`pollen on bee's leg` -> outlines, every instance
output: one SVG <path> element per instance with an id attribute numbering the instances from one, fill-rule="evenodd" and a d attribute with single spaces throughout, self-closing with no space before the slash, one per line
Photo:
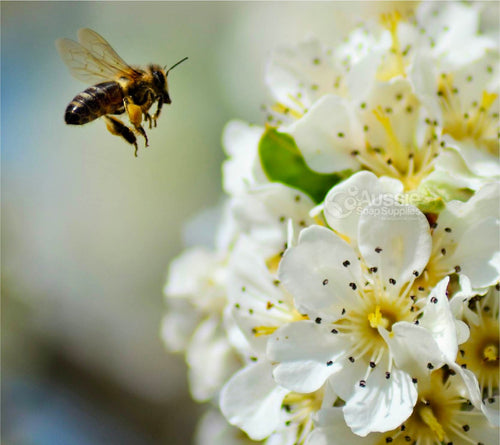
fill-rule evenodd
<path id="1" fill-rule="evenodd" d="M 142 110 L 140 106 L 134 104 L 127 98 L 124 99 L 124 104 L 130 121 L 133 125 L 137 127 L 141 125 L 142 119 Z"/>

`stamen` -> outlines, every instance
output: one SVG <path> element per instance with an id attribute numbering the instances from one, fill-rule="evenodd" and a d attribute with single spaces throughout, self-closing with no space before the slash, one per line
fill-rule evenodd
<path id="1" fill-rule="evenodd" d="M 303 115 L 303 113 L 301 113 L 281 103 L 277 102 L 277 103 L 271 106 L 270 108 L 277 113 L 286 116 L 291 116 L 297 119 L 300 119 Z"/>
<path id="2" fill-rule="evenodd" d="M 418 412 L 419 416 L 423 421 L 434 433 L 441 443 L 445 437 L 445 433 L 443 428 L 435 416 L 430 406 L 420 406 Z"/>
<path id="3" fill-rule="evenodd" d="M 368 315 L 368 320 L 370 324 L 371 327 L 375 329 L 379 326 L 380 326 L 386 329 L 389 325 L 389 321 L 388 319 L 383 317 L 379 305 L 377 305 L 373 314 L 373 312 L 369 314 Z"/>
<path id="4" fill-rule="evenodd" d="M 256 337 L 273 334 L 278 328 L 277 327 L 265 326 L 257 326 L 253 328 L 252 327 L 252 332 Z"/>
<path id="5" fill-rule="evenodd" d="M 403 52 L 402 52 L 397 31 L 399 23 L 402 18 L 401 14 L 397 11 L 391 13 L 383 14 L 382 13 L 381 20 L 382 25 L 391 33 L 392 41 L 389 57 L 381 66 L 377 74 L 377 78 L 382 81 L 387 81 L 399 75 L 406 77 L 403 56 Z"/>

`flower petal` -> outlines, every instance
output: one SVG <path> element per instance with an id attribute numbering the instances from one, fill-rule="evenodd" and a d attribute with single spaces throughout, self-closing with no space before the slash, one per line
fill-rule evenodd
<path id="1" fill-rule="evenodd" d="M 287 250 L 281 262 L 278 274 L 279 278 L 285 287 L 294 297 L 298 311 L 311 315 L 311 311 L 325 310 L 331 317 L 339 317 L 344 306 L 352 304 L 353 290 L 348 283 L 361 281 L 361 270 L 355 250 L 331 230 L 318 226 L 312 226 L 301 231 L 298 245 Z"/>
<path id="2" fill-rule="evenodd" d="M 312 170 L 322 173 L 338 172 L 347 169 L 359 169 L 358 161 L 350 154 L 353 150 L 362 146 L 363 142 L 363 132 L 359 123 L 348 106 L 346 100 L 334 95 L 325 95 L 313 105 L 309 111 L 300 119 L 284 130 L 294 137 L 296 143 L 302 153 L 307 164 Z"/>
<path id="3" fill-rule="evenodd" d="M 446 277 L 438 283 L 428 296 L 427 303 L 423 310 L 423 314 L 419 321 L 420 326 L 428 330 L 432 335 L 436 343 L 448 362 L 451 363 L 455 361 L 458 351 L 458 339 L 455 320 L 451 311 L 446 291 L 449 281 L 449 277 Z"/>
<path id="4" fill-rule="evenodd" d="M 341 365 L 339 360 L 345 353 L 346 349 L 349 345 L 341 335 L 335 335 L 312 321 L 298 321 L 286 325 L 277 330 L 269 339 L 267 351 L 268 357 L 272 362 L 279 362 L 273 373 L 276 382 L 292 391 L 303 393 L 312 392 L 320 388 L 328 377 L 339 370 Z"/>
<path id="5" fill-rule="evenodd" d="M 421 273 L 429 260 L 432 244 L 429 225 L 427 219 L 415 206 L 383 203 L 380 205 L 373 204 L 365 208 L 360 218 L 358 230 L 359 249 L 368 265 L 377 268 L 383 284 L 388 286 L 396 295 L 402 287 L 416 276 Z"/>
<path id="6" fill-rule="evenodd" d="M 389 195 L 394 197 L 403 192 L 403 185 L 398 181 L 394 179 L 385 177 L 379 178 L 371 172 L 367 171 L 360 171 L 330 190 L 325 199 L 324 206 L 324 211 L 328 224 L 336 231 L 347 236 L 352 240 L 357 240 L 358 232 L 358 225 L 359 217 L 365 207 L 369 205 L 374 201 L 382 199 L 384 195 Z"/>
<path id="7" fill-rule="evenodd" d="M 248 365 L 233 376 L 224 387 L 220 396 L 220 407 L 223 414 L 230 423 L 241 428 L 254 440 L 262 440 L 271 434 L 279 424 L 281 416 L 281 407 L 284 397 L 289 391 L 277 385 L 272 378 L 272 366 L 267 362 Z"/>
<path id="8" fill-rule="evenodd" d="M 287 221 L 291 219 L 294 229 L 298 232 L 303 227 L 313 224 L 314 220 L 309 215 L 309 211 L 314 205 L 311 199 L 305 194 L 298 190 L 279 183 L 273 183 L 261 187 L 252 189 L 252 191 L 234 198 L 231 203 L 233 213 L 241 231 L 246 233 L 258 243 L 265 256 L 275 255 L 282 251 L 287 240 Z"/>
<path id="9" fill-rule="evenodd" d="M 213 397 L 216 392 L 220 390 L 224 383 L 240 366 L 239 358 L 231 347 L 221 323 L 220 317 L 216 316 L 212 316 L 201 323 L 194 333 L 187 350 L 186 358 L 189 368 L 188 373 L 191 393 L 194 399 L 198 401 L 206 401 Z"/>
<path id="10" fill-rule="evenodd" d="M 397 367 L 411 374 L 411 376 L 416 378 L 428 375 L 431 369 L 436 369 L 444 365 L 445 361 L 444 356 L 433 337 L 431 332 L 420 326 L 407 322 L 398 322 L 393 325 L 391 333 L 380 327 L 378 328 L 380 333 L 388 345 L 392 354 Z"/>
<path id="11" fill-rule="evenodd" d="M 318 414 L 316 424 L 317 426 L 307 438 L 305 445 L 343 445 L 347 444 L 352 445 L 373 445 L 380 443 L 381 435 L 377 434 L 372 434 L 368 437 L 361 437 L 354 434 L 345 422 L 342 408 L 338 407 L 320 409 Z"/>
<path id="12" fill-rule="evenodd" d="M 225 191 L 230 194 L 237 194 L 247 190 L 249 186 L 258 183 L 266 183 L 267 180 L 258 160 L 258 144 L 264 130 L 262 127 L 250 125 L 242 121 L 234 120 L 227 124 L 223 131 L 222 144 L 229 158 L 223 164 L 223 186 Z"/>
<path id="13" fill-rule="evenodd" d="M 398 369 L 393 369 L 390 378 L 386 378 L 385 372 L 382 367 L 376 367 L 367 379 L 365 387 L 357 386 L 353 396 L 347 401 L 343 409 L 346 422 L 355 434 L 365 436 L 372 432 L 384 432 L 396 428 L 410 416 L 417 399 L 417 390 L 410 376 L 405 372 Z"/>

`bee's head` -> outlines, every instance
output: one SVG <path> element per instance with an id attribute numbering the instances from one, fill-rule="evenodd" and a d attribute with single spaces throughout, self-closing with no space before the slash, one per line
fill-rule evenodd
<path id="1" fill-rule="evenodd" d="M 167 77 L 169 72 L 178 65 L 188 59 L 187 56 L 176 63 L 167 70 L 166 71 L 166 66 L 162 68 L 156 65 L 151 67 L 152 69 L 153 80 L 156 88 L 162 88 L 160 93 L 163 99 L 163 102 L 169 104 L 171 103 L 171 100 L 168 91 Z"/>
<path id="2" fill-rule="evenodd" d="M 168 92 L 167 73 L 163 68 L 158 65 L 150 65 L 150 69 L 153 81 L 153 86 L 157 94 L 157 95 L 161 97 L 164 103 L 168 104 L 172 103 Z"/>

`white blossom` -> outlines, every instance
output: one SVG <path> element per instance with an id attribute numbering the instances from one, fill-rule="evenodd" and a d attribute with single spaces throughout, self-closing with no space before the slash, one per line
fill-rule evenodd
<path id="1" fill-rule="evenodd" d="M 198 426 L 197 444 L 335 445 L 388 443 L 426 445 L 495 443 L 499 432 L 499 332 L 500 232 L 499 92 L 500 84 L 498 29 L 486 15 L 492 9 L 476 3 L 422 2 L 412 11 L 399 4 L 386 6 L 383 13 L 356 28 L 341 44 L 331 47 L 313 37 L 273 50 L 264 75 L 271 95 L 265 126 L 234 120 L 226 124 L 221 142 L 228 157 L 223 166 L 223 190 L 228 194 L 214 249 L 192 247 L 172 262 L 165 290 L 167 309 L 161 333 L 169 349 L 185 353 L 192 397 L 218 405 L 221 414 L 212 408 Z"/>

